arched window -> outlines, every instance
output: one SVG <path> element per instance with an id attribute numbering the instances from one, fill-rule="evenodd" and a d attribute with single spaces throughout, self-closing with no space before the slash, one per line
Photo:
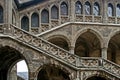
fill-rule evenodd
<path id="1" fill-rule="evenodd" d="M 59 15 L 58 17 L 59 13 L 58 8 L 55 6 L 54 5 L 51 9 L 51 18 L 54 19 L 58 19 Z"/>
<path id="2" fill-rule="evenodd" d="M 75 13 L 78 14 L 82 14 L 82 3 L 81 5 L 80 1 L 77 1 L 75 5 Z"/>
<path id="3" fill-rule="evenodd" d="M 120 17 L 120 4 L 117 4 L 116 11 L 116 16 L 119 17 Z"/>
<path id="4" fill-rule="evenodd" d="M 91 6 L 89 2 L 85 2 L 85 13 L 86 15 L 90 15 L 91 13 Z"/>
<path id="5" fill-rule="evenodd" d="M 31 17 L 31 27 L 39 27 L 39 15 L 37 13 L 33 13 Z"/>
<path id="6" fill-rule="evenodd" d="M 0 5 L 0 23 L 3 23 L 3 9 Z"/>
<path id="7" fill-rule="evenodd" d="M 109 17 L 113 16 L 113 6 L 110 2 L 108 5 L 108 15 Z"/>
<path id="8" fill-rule="evenodd" d="M 27 16 L 24 16 L 21 20 L 21 29 L 28 31 L 29 31 L 29 20 Z"/>
<path id="9" fill-rule="evenodd" d="M 49 23 L 49 13 L 45 8 L 41 13 L 41 23 Z"/>
<path id="10" fill-rule="evenodd" d="M 61 15 L 68 15 L 68 6 L 64 1 L 61 5 Z"/>
<path id="11" fill-rule="evenodd" d="M 93 14 L 96 16 L 100 15 L 100 8 L 98 3 L 96 1 L 94 4 L 93 10 Z"/>

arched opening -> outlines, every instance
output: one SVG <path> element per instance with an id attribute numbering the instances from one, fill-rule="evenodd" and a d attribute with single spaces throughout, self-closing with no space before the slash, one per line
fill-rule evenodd
<path id="1" fill-rule="evenodd" d="M 59 11 L 57 7 L 55 6 L 54 5 L 51 9 L 51 19 L 58 19 L 59 17 Z"/>
<path id="2" fill-rule="evenodd" d="M 1 5 L 0 8 L 0 23 L 3 23 L 4 22 L 3 17 L 4 16 L 3 13 L 3 9 Z"/>
<path id="3" fill-rule="evenodd" d="M 108 53 L 107 51 L 108 55 L 107 53 L 108 57 L 107 55 L 108 60 L 112 61 L 118 64 L 120 64 L 120 33 L 118 34 L 117 34 L 110 39 L 108 46 Z"/>
<path id="4" fill-rule="evenodd" d="M 92 76 L 94 77 L 91 77 L 85 80 L 108 80 L 102 77 L 96 76 Z"/>
<path id="5" fill-rule="evenodd" d="M 114 16 L 113 11 L 114 13 L 113 9 L 113 6 L 110 2 L 108 5 L 108 16 L 110 17 Z"/>
<path id="6" fill-rule="evenodd" d="M 61 15 L 68 15 L 68 5 L 64 2 L 62 2 L 60 8 L 61 6 Z"/>
<path id="7" fill-rule="evenodd" d="M 28 80 L 28 68 L 26 63 L 25 60 L 20 60 L 22 61 L 19 61 L 14 65 L 10 71 L 9 76 L 9 80 Z"/>
<path id="8" fill-rule="evenodd" d="M 16 66 L 14 66 L 17 62 L 21 60 L 25 60 L 25 59 L 21 53 L 20 55 L 20 52 L 15 49 L 8 46 L 3 46 L 5 47 L 0 47 L 0 80 L 13 80 L 17 78 L 18 77 L 14 75 L 18 75 L 17 74 Z"/>
<path id="9" fill-rule="evenodd" d="M 97 16 L 100 15 L 100 7 L 98 3 L 96 1 L 94 4 L 93 11 L 93 15 Z"/>
<path id="10" fill-rule="evenodd" d="M 48 41 L 64 49 L 69 51 L 68 42 L 64 39 L 59 37 L 55 37 L 48 40 Z"/>
<path id="11" fill-rule="evenodd" d="M 91 15 L 91 6 L 89 2 L 87 2 L 89 1 L 85 2 L 85 15 Z"/>
<path id="12" fill-rule="evenodd" d="M 89 31 L 86 32 L 79 36 L 77 40 L 76 39 L 75 50 L 75 54 L 81 57 L 101 57 L 101 53 L 100 42 L 96 35 Z"/>
<path id="13" fill-rule="evenodd" d="M 116 11 L 116 16 L 119 17 L 120 17 L 120 4 L 117 4 Z"/>
<path id="14" fill-rule="evenodd" d="M 80 1 L 77 1 L 75 4 L 75 13 L 78 14 L 82 14 L 82 5 Z"/>
<path id="15" fill-rule="evenodd" d="M 69 75 L 69 73 L 68 72 L 64 70 L 59 67 L 57 67 L 54 65 L 44 65 L 38 74 L 37 79 L 38 80 L 70 80 Z"/>
<path id="16" fill-rule="evenodd" d="M 29 18 L 26 16 L 24 16 L 21 20 L 21 29 L 28 31 L 29 31 Z"/>
<path id="17" fill-rule="evenodd" d="M 43 11 L 42 9 L 41 16 L 41 23 L 49 23 L 49 14 L 48 10 L 44 9 Z"/>
<path id="18" fill-rule="evenodd" d="M 39 15 L 37 13 L 33 13 L 31 17 L 31 27 L 39 27 Z"/>

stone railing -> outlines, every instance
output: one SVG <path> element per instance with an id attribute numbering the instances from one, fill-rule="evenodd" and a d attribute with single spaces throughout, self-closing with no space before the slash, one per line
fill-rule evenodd
<path id="1" fill-rule="evenodd" d="M 63 63 L 64 63 L 78 70 L 81 68 L 97 68 L 97 69 L 101 68 L 105 71 L 109 71 L 107 72 L 110 73 L 119 78 L 120 80 L 120 66 L 115 64 L 116 63 L 113 63 L 109 61 L 99 58 L 94 58 L 90 57 L 92 58 L 89 57 L 85 58 L 81 58 L 75 55 L 71 54 L 67 51 L 49 42 L 44 40 L 41 38 L 35 36 L 31 34 L 16 27 L 12 25 L 8 24 L 3 24 L 5 25 L 0 25 L 0 33 L 4 35 L 9 35 L 7 36 L 11 37 L 16 40 L 20 40 L 22 42 L 32 46 L 33 47 L 35 48 L 33 49 L 44 51 L 46 54 L 51 56 L 55 58 Z"/>
<path id="2" fill-rule="evenodd" d="M 115 75 L 117 75 L 120 79 L 120 65 L 118 65 L 114 63 L 104 59 L 102 59 L 102 65 L 103 69 L 104 69 Z"/>

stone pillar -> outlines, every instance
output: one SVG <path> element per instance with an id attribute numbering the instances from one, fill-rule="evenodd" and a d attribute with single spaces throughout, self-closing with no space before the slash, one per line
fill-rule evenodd
<path id="1" fill-rule="evenodd" d="M 75 5 L 74 0 L 71 0 L 70 6 L 71 4 L 70 9 L 70 21 L 73 22 L 74 22 L 75 17 L 74 19 L 75 15 Z"/>
<path id="2" fill-rule="evenodd" d="M 102 4 L 103 2 L 103 6 L 102 10 L 103 8 L 102 13 L 103 23 L 107 23 L 107 17 L 108 19 L 107 13 L 108 3 L 107 5 L 107 0 L 103 0 Z"/>
<path id="3" fill-rule="evenodd" d="M 107 48 L 105 47 L 103 47 L 101 51 L 101 54 L 102 58 L 107 59 Z"/>
<path id="4" fill-rule="evenodd" d="M 72 54 L 74 54 L 74 51 L 75 47 L 74 46 L 70 46 L 69 48 L 69 52 Z"/>
<path id="5" fill-rule="evenodd" d="M 4 12 L 5 10 L 4 19 L 4 23 L 12 23 L 12 1 L 14 0 L 5 0 L 5 8 Z"/>

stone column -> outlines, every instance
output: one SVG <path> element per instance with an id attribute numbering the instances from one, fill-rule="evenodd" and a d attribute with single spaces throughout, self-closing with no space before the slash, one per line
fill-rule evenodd
<path id="1" fill-rule="evenodd" d="M 102 58 L 107 59 L 107 48 L 105 47 L 104 46 L 101 50 L 101 54 Z"/>
<path id="2" fill-rule="evenodd" d="M 107 23 L 107 9 L 108 7 L 107 0 L 102 0 L 103 5 L 102 9 L 102 13 L 103 23 Z"/>
<path id="3" fill-rule="evenodd" d="M 74 46 L 70 46 L 69 48 L 69 52 L 72 54 L 74 54 L 74 51 L 75 47 Z"/>
<path id="4" fill-rule="evenodd" d="M 12 3 L 13 0 L 5 0 L 5 8 L 4 12 L 5 10 L 4 19 L 4 23 L 12 23 L 12 6 L 13 8 Z"/>
<path id="5" fill-rule="evenodd" d="M 73 22 L 74 22 L 75 17 L 74 19 L 75 15 L 75 5 L 74 0 L 71 0 L 70 6 L 71 4 L 70 11 L 70 21 Z"/>

